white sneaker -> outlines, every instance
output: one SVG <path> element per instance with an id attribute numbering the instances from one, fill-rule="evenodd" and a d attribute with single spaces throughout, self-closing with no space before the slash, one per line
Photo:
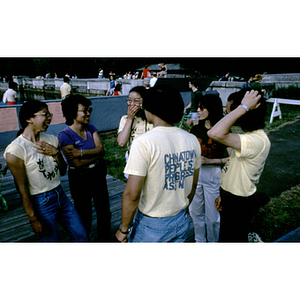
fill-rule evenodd
<path id="1" fill-rule="evenodd" d="M 249 233 L 248 234 L 248 242 L 257 243 L 263 243 L 263 242 L 257 233 L 253 232 Z"/>

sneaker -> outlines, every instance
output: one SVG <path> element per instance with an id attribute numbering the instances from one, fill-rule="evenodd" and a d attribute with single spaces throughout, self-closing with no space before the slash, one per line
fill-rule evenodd
<path id="1" fill-rule="evenodd" d="M 255 243 L 263 243 L 263 242 L 257 233 L 253 232 L 249 233 L 248 234 L 248 242 Z"/>

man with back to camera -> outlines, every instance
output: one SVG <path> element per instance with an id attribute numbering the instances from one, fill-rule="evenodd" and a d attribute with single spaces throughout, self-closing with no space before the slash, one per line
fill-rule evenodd
<path id="1" fill-rule="evenodd" d="M 71 85 L 68 83 L 70 82 L 70 78 L 67 76 L 64 77 L 64 82 L 62 86 L 60 88 L 61 94 L 61 98 L 64 99 L 67 95 L 71 94 Z"/>
<path id="2" fill-rule="evenodd" d="M 195 192 L 201 161 L 201 149 L 197 137 L 173 125 L 180 121 L 183 115 L 184 105 L 181 95 L 176 89 L 166 85 L 158 85 L 147 91 L 143 101 L 147 121 L 155 126 L 152 130 L 139 136 L 133 141 L 128 161 L 124 171 L 129 177 L 122 198 L 122 223 L 115 237 L 121 242 L 126 242 L 132 220 L 136 212 L 132 231 L 128 239 L 129 242 L 184 242 L 188 235 L 190 220 L 187 209 L 193 198 Z"/>

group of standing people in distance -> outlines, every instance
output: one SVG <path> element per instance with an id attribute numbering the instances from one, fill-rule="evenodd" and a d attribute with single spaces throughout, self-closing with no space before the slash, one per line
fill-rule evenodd
<path id="1" fill-rule="evenodd" d="M 117 142 L 120 147 L 126 147 L 124 176 L 128 179 L 122 198 L 122 222 L 114 237 L 121 242 L 185 242 L 189 229 L 191 216 L 194 226 L 196 242 L 247 242 L 249 225 L 253 212 L 265 196 L 256 193 L 256 187 L 270 149 L 270 142 L 263 129 L 266 110 L 266 102 L 261 91 L 246 87 L 228 96 L 224 117 L 222 101 L 217 93 L 201 93 L 196 82 L 191 80 L 190 87 L 193 91 L 191 103 L 186 107 L 180 94 L 176 89 L 167 85 L 156 85 L 148 90 L 142 86 L 137 86 L 131 89 L 127 99 L 127 114 L 122 117 L 119 124 Z M 28 101 L 22 105 L 19 117 L 22 128 L 17 137 L 5 150 L 4 156 L 11 171 L 33 230 L 39 237 L 41 241 L 59 241 L 57 222 L 61 224 L 69 234 L 72 241 L 89 241 L 92 221 L 92 200 L 97 214 L 97 241 L 107 242 L 111 240 L 110 231 L 111 216 L 106 178 L 107 173 L 104 159 L 105 151 L 95 126 L 90 123 L 92 109 L 90 100 L 80 95 L 66 95 L 62 102 L 62 110 L 68 126 L 57 137 L 45 134 L 53 117 L 45 103 L 38 101 Z M 198 116 L 190 130 L 184 130 L 175 126 L 182 119 L 185 108 Z M 71 194 L 74 201 L 74 207 L 60 186 L 60 175 L 65 175 L 67 167 Z M 235 133 L 230 130 L 234 124 L 240 126 L 244 133 Z"/>

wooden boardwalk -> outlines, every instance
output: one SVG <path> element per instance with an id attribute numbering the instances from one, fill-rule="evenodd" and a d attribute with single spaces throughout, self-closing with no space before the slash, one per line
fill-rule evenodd
<path id="1" fill-rule="evenodd" d="M 38 242 L 36 235 L 33 232 L 31 226 L 28 221 L 27 216 L 23 208 L 20 197 L 15 187 L 13 177 L 9 170 L 4 177 L 4 183 L 1 192 L 8 204 L 8 211 L 0 210 L 0 242 Z M 122 196 L 126 183 L 125 183 L 107 174 L 107 182 L 110 200 L 110 209 L 112 214 L 111 223 L 111 231 L 112 237 L 117 230 L 121 222 L 121 218 Z M 68 180 L 68 175 L 61 176 L 61 184 L 68 197 L 72 200 Z M 90 235 L 90 241 L 93 242 L 96 238 L 96 214 L 93 207 L 93 216 L 92 227 Z M 60 233 L 62 242 L 70 242 L 69 238 L 66 232 L 60 227 Z M 193 225 L 191 221 L 191 227 L 187 241 L 188 242 L 193 242 L 194 234 Z M 3 157 L 3 150 L 0 153 L 0 164 L 2 164 L 2 169 L 5 165 L 5 161 Z"/>

